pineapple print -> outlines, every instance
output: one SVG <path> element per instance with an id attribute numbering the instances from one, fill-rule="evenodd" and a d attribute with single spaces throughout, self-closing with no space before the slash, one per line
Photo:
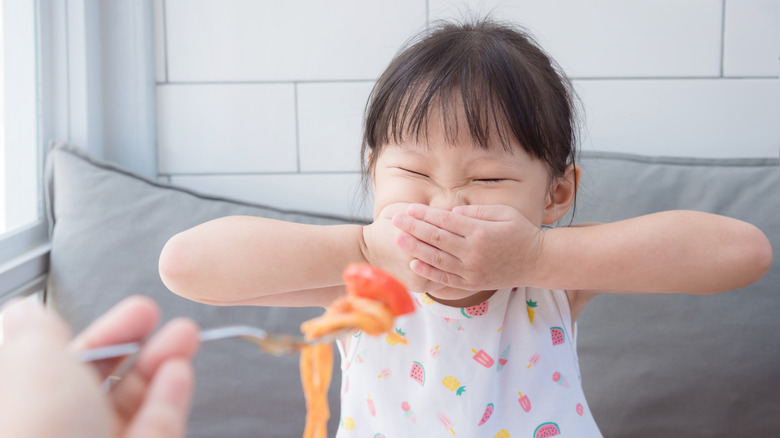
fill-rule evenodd
<path id="1" fill-rule="evenodd" d="M 510 438 L 510 434 L 506 429 L 502 429 L 496 434 L 494 438 Z"/>
<path id="2" fill-rule="evenodd" d="M 351 417 L 344 417 L 342 420 L 342 425 L 347 431 L 351 431 L 355 429 L 356 425 L 354 419 Z"/>
<path id="3" fill-rule="evenodd" d="M 537 306 L 537 302 L 534 301 L 530 299 L 526 301 L 527 307 L 527 311 L 530 323 L 533 323 L 535 316 L 535 309 Z"/>
<path id="4" fill-rule="evenodd" d="M 409 343 L 405 337 L 406 333 L 401 330 L 400 328 L 396 328 L 394 332 L 391 332 L 386 335 L 385 340 L 388 344 L 393 345 L 401 344 L 406 345 Z"/>
<path id="5" fill-rule="evenodd" d="M 457 396 L 461 396 L 466 389 L 465 386 L 461 386 L 459 380 L 452 376 L 446 376 L 442 382 L 447 389 L 451 391 L 455 391 Z"/>

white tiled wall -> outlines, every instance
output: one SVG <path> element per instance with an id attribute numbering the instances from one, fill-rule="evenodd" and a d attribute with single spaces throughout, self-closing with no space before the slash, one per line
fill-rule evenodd
<path id="1" fill-rule="evenodd" d="M 753 156 L 777 157 L 780 144 L 780 0 L 513 0 L 392 0 L 274 1 L 266 0 L 155 0 L 159 174 L 172 182 L 202 191 L 298 210 L 369 215 L 369 201 L 360 209 L 358 162 L 362 112 L 374 80 L 405 40 L 434 20 L 490 13 L 496 18 L 514 21 L 527 27 L 573 79 L 586 110 L 582 149 L 630 152 L 639 154 L 718 157 Z"/>

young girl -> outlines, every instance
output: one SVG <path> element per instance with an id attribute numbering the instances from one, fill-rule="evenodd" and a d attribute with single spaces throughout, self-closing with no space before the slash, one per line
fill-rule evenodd
<path id="1" fill-rule="evenodd" d="M 356 333 L 339 343 L 342 354 L 342 398 L 340 436 L 373 437 L 450 436 L 519 437 L 565 435 L 583 437 L 600 436 L 582 391 L 576 348 L 575 320 L 587 303 L 598 293 L 714 293 L 741 287 L 758 279 L 770 268 L 772 253 L 765 235 L 751 225 L 721 216 L 687 211 L 665 212 L 609 224 L 542 229 L 557 222 L 573 206 L 580 173 L 574 161 L 576 127 L 571 86 L 544 52 L 523 32 L 488 20 L 464 24 L 444 24 L 425 33 L 397 56 L 377 82 L 367 108 L 363 152 L 366 174 L 374 193 L 374 222 L 369 225 L 313 226 L 252 217 L 228 217 L 206 223 L 171 238 L 160 256 L 161 277 L 172 291 L 193 300 L 216 305 L 325 306 L 342 293 L 341 272 L 349 262 L 369 262 L 394 274 L 413 291 L 418 310 L 395 321 L 395 331 L 384 338 Z"/>

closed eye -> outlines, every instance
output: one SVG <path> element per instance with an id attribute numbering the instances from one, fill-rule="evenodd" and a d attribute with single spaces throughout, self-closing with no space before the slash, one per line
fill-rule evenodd
<path id="1" fill-rule="evenodd" d="M 492 183 L 496 183 L 505 181 L 505 179 L 501 178 L 487 178 L 485 179 L 478 179 L 475 181 L 481 182 Z"/>
<path id="2" fill-rule="evenodd" d="M 403 168 L 399 168 L 400 170 L 419 176 L 428 178 L 426 177 L 428 176 L 422 173 L 418 172 L 409 169 Z"/>

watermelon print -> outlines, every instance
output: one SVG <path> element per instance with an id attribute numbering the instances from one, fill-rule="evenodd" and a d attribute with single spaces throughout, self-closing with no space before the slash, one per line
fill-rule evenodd
<path id="1" fill-rule="evenodd" d="M 485 301 L 477 305 L 465 308 L 461 308 L 461 313 L 468 318 L 472 318 L 472 317 L 484 315 L 488 310 L 488 301 Z"/>
<path id="2" fill-rule="evenodd" d="M 421 363 L 414 361 L 410 373 L 410 377 L 422 386 L 424 385 L 425 379 L 425 371 Z"/>
<path id="3" fill-rule="evenodd" d="M 552 422 L 548 422 L 542 424 L 537 427 L 534 433 L 534 438 L 545 438 L 560 435 L 560 430 L 558 425 Z"/>
<path id="4" fill-rule="evenodd" d="M 489 403 L 486 407 L 478 426 L 485 424 L 491 416 L 493 412 L 494 408 L 494 404 L 493 403 Z"/>
<path id="5" fill-rule="evenodd" d="M 564 332 L 562 328 L 560 327 L 551 327 L 550 331 L 551 331 L 552 342 L 553 346 L 555 346 L 563 344 L 565 339 Z"/>

